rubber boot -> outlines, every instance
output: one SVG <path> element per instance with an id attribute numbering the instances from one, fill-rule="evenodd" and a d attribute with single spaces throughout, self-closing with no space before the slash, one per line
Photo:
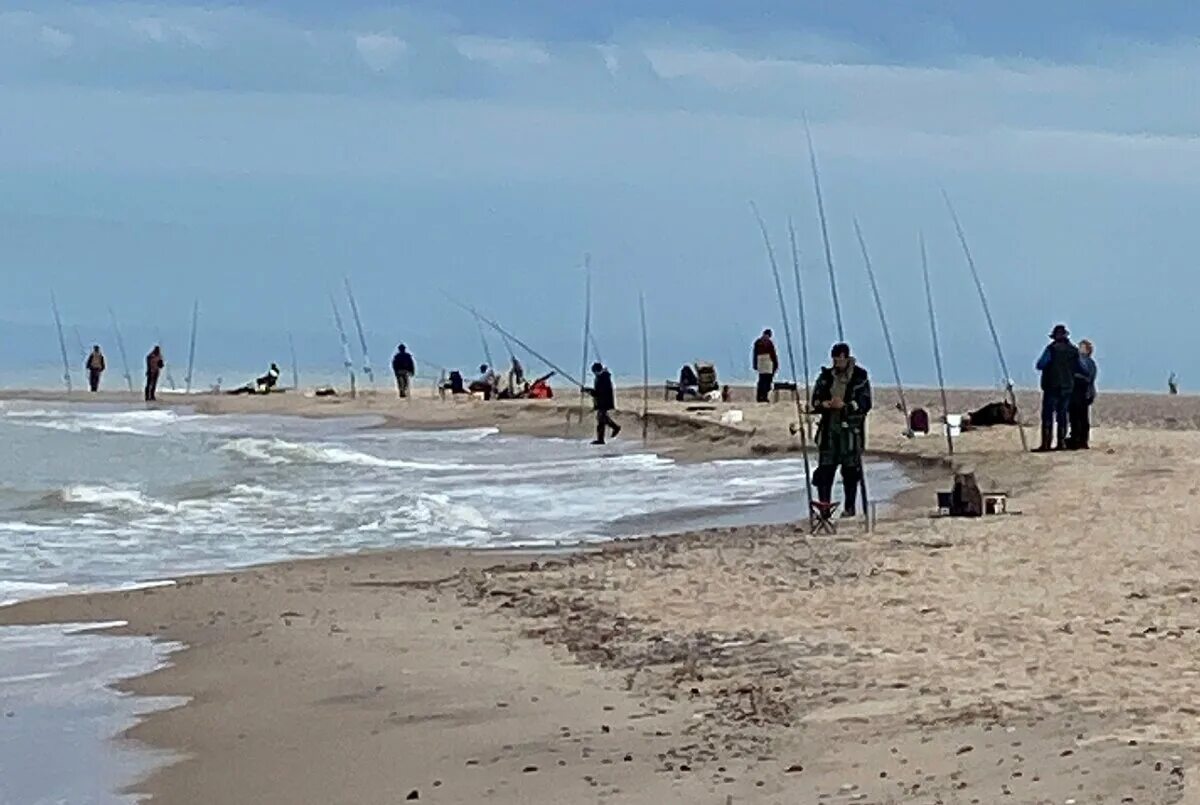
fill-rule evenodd
<path id="1" fill-rule="evenodd" d="M 1053 431 L 1052 427 L 1047 427 L 1043 426 L 1041 430 L 1041 445 L 1032 452 L 1041 453 L 1050 452 L 1052 449 L 1052 441 Z"/>
<path id="2" fill-rule="evenodd" d="M 842 516 L 848 518 L 856 516 L 856 505 L 859 482 L 858 477 L 854 477 L 848 480 L 844 479 L 843 487 L 844 493 L 844 503 Z"/>

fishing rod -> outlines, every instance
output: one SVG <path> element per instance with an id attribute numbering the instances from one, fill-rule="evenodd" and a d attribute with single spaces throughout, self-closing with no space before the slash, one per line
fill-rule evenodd
<path id="1" fill-rule="evenodd" d="M 495 365 L 490 348 L 486 338 L 482 322 L 476 317 L 475 322 L 476 322 L 484 353 L 488 366 L 495 370 Z"/>
<path id="2" fill-rule="evenodd" d="M 893 343 L 878 288 L 876 278 L 862 231 L 856 217 L 853 222 L 855 232 L 863 257 L 886 345 L 895 381 L 900 404 L 905 420 L 905 433 L 911 435 L 909 428 L 909 411 L 899 371 Z"/>
<path id="3" fill-rule="evenodd" d="M 592 351 L 595 355 L 595 360 L 599 362 L 603 363 L 603 359 L 601 355 L 601 352 L 595 338 L 594 333 L 589 333 L 589 341 Z"/>
<path id="4" fill-rule="evenodd" d="M 942 188 L 942 195 L 951 217 L 978 294 L 1001 368 L 1004 374 L 1004 382 L 1009 400 L 1015 411 L 1018 409 L 1013 380 L 1007 364 L 978 270 L 956 211 L 946 191 Z M 1017 424 L 1023 451 L 1028 451 L 1028 444 L 1023 424 L 1017 416 Z"/>
<path id="5" fill-rule="evenodd" d="M 919 237 L 923 279 L 931 334 L 933 354 L 936 368 L 943 411 L 943 419 L 948 451 L 949 456 L 953 456 L 954 452 L 953 437 L 950 430 L 948 418 L 948 404 L 938 330 L 936 322 L 935 310 L 931 287 L 925 240 L 922 232 Z"/>
<path id="6" fill-rule="evenodd" d="M 193 305 L 192 318 L 187 369 L 185 377 L 185 393 L 190 393 L 192 387 L 198 322 L 198 299 L 195 299 Z"/>
<path id="7" fill-rule="evenodd" d="M 174 392 L 177 388 L 169 363 L 164 367 L 164 371 L 169 388 Z M 157 327 L 155 333 L 156 339 L 156 343 L 161 346 L 163 342 L 160 331 Z"/>
<path id="8" fill-rule="evenodd" d="M 809 516 L 811 520 L 813 508 L 812 488 L 808 460 L 808 436 L 805 424 L 805 406 L 801 401 L 799 392 L 793 341 L 780 273 L 773 248 L 764 222 L 755 203 L 751 201 L 750 206 L 761 231 L 774 281 L 782 318 L 790 367 L 793 378 L 793 396 L 798 418 L 797 422 L 800 433 L 801 449 L 805 464 L 805 487 Z"/>
<path id="9" fill-rule="evenodd" d="M 795 287 L 796 291 L 801 345 L 802 364 L 804 373 L 805 393 L 805 400 L 811 402 L 811 375 L 803 287 L 801 279 L 799 253 L 793 221 L 789 216 L 788 225 Z M 806 402 L 805 410 L 807 420 L 808 408 L 808 403 Z"/>
<path id="10" fill-rule="evenodd" d="M 124 375 L 130 393 L 134 392 L 132 377 L 130 370 L 124 342 L 113 309 L 109 306 L 108 311 L 118 346 L 119 352 L 121 357 Z"/>
<path id="11" fill-rule="evenodd" d="M 352 291 L 349 277 L 345 275 L 344 282 L 350 307 L 358 335 L 363 356 L 363 373 L 374 387 L 375 380 L 368 353 L 367 343 L 355 298 Z"/>
<path id="12" fill-rule="evenodd" d="M 502 336 L 515 343 L 535 358 L 543 363 L 573 385 L 582 386 L 581 382 L 575 379 L 571 374 L 555 364 L 517 336 L 474 308 L 458 300 L 443 290 L 443 294 L 453 304 L 477 316 L 492 329 Z"/>
<path id="13" fill-rule="evenodd" d="M 646 443 L 648 436 L 649 371 L 648 360 L 648 344 L 644 292 L 639 292 L 639 306 L 641 330 L 643 381 L 642 430 L 642 440 Z"/>
<path id="14" fill-rule="evenodd" d="M 67 351 L 61 320 L 54 293 L 51 291 L 51 301 L 53 317 L 55 321 L 64 370 L 63 378 L 68 395 L 72 392 L 72 385 L 69 362 Z"/>
<path id="15" fill-rule="evenodd" d="M 839 342 L 844 342 L 845 338 L 839 298 L 825 211 L 814 144 L 806 116 L 804 124 L 810 160 L 811 169 L 827 268 L 828 272 Z"/>
<path id="16" fill-rule="evenodd" d="M 339 336 L 344 358 L 344 367 L 348 373 L 350 386 L 351 398 L 356 397 L 356 381 L 353 361 L 351 356 L 349 343 L 345 331 L 342 319 L 333 295 L 331 292 L 329 296 L 336 327 Z"/>
<path id="17" fill-rule="evenodd" d="M 591 333 L 591 269 L 590 254 L 585 254 L 584 264 L 585 280 L 585 304 L 582 346 L 582 357 L 580 391 L 580 408 L 579 417 L 582 424 L 586 407 L 587 391 L 583 379 L 587 377 L 589 352 L 589 340 Z"/>
<path id="18" fill-rule="evenodd" d="M 293 380 L 293 389 L 299 391 L 299 378 L 297 358 L 294 343 L 293 333 L 288 332 L 288 342 L 291 361 Z"/>

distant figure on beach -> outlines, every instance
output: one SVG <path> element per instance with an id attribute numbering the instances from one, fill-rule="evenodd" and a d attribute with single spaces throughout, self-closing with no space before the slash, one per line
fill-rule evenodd
<path id="1" fill-rule="evenodd" d="M 1034 452 L 1048 452 L 1053 449 L 1063 450 L 1067 448 L 1067 435 L 1069 408 L 1075 382 L 1075 375 L 1080 368 L 1079 349 L 1069 340 L 1069 332 L 1065 325 L 1059 324 L 1054 327 L 1050 335 L 1051 341 L 1046 347 L 1036 363 L 1036 367 L 1041 373 L 1041 387 L 1043 394 L 1041 418 L 1041 444 Z"/>
<path id="2" fill-rule="evenodd" d="M 92 393 L 98 392 L 102 373 L 106 370 L 106 364 L 104 356 L 99 345 L 94 345 L 92 351 L 87 358 L 85 364 L 85 368 L 88 374 L 89 388 Z"/>
<path id="3" fill-rule="evenodd" d="M 693 399 L 699 397 L 699 379 L 693 367 L 689 364 L 685 364 L 681 368 L 678 380 L 678 388 L 676 398 L 680 403 L 686 399 Z"/>
<path id="4" fill-rule="evenodd" d="M 165 366 L 165 362 L 160 345 L 155 345 L 151 351 L 146 357 L 146 382 L 144 396 L 146 401 L 156 401 L 156 392 L 160 374 Z"/>
<path id="5" fill-rule="evenodd" d="M 479 368 L 480 376 L 477 380 L 470 383 L 468 390 L 473 393 L 482 393 L 485 400 L 491 400 L 495 392 L 498 381 L 496 373 L 486 364 L 481 364 Z"/>
<path id="6" fill-rule="evenodd" d="M 1089 450 L 1090 430 L 1090 409 L 1096 397 L 1096 383 L 1098 368 L 1093 358 L 1094 346 L 1090 340 L 1084 339 L 1079 342 L 1079 365 L 1076 371 L 1069 409 L 1070 431 L 1068 442 L 1069 449 L 1080 450 Z"/>
<path id="7" fill-rule="evenodd" d="M 405 344 L 400 343 L 392 360 L 392 367 L 396 382 L 399 398 L 408 398 L 412 379 L 416 371 L 414 358 L 408 351 Z"/>
<path id="8" fill-rule="evenodd" d="M 1170 395 L 1178 395 L 1178 385 L 1176 373 L 1171 372 L 1168 379 L 1168 390 Z"/>
<path id="9" fill-rule="evenodd" d="M 758 376 L 756 399 L 758 403 L 770 403 L 770 393 L 773 387 L 775 374 L 778 370 L 779 363 L 771 329 L 765 329 L 760 337 L 756 339 L 753 346 L 752 361 L 754 369 Z"/>
<path id="10" fill-rule="evenodd" d="M 281 373 L 279 368 L 276 363 L 272 362 L 266 374 L 257 378 L 255 382 L 258 390 L 262 393 L 268 393 L 273 390 L 277 383 Z"/>
<path id="11" fill-rule="evenodd" d="M 523 391 L 526 385 L 526 381 L 523 366 L 514 354 L 511 358 L 511 365 L 508 374 L 508 388 L 511 396 L 515 396 Z"/>
<path id="12" fill-rule="evenodd" d="M 592 364 L 592 371 L 594 375 L 594 383 L 590 392 L 593 398 L 596 415 L 596 439 L 591 443 L 596 446 L 605 444 L 605 429 L 610 429 L 612 438 L 616 438 L 622 428 L 611 418 L 611 413 L 615 408 L 615 391 L 610 371 L 599 362 Z"/>
<path id="13" fill-rule="evenodd" d="M 832 366 L 822 368 L 812 391 L 812 407 L 821 415 L 816 440 L 819 452 L 818 465 L 813 477 L 820 503 L 830 504 L 835 473 L 840 466 L 845 496 L 843 511 L 845 517 L 855 516 L 858 490 L 862 480 L 861 458 L 865 440 L 865 420 L 873 405 L 868 371 L 857 365 L 847 344 L 838 342 L 831 349 Z"/>

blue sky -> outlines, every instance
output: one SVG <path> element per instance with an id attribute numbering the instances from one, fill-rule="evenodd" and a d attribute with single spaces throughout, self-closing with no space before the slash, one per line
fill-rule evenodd
<path id="1" fill-rule="evenodd" d="M 1060 320 L 1096 341 L 1106 386 L 1160 388 L 1169 369 L 1200 379 L 1191 344 L 1199 231 L 1192 221 L 1200 194 L 1200 99 L 1192 76 L 1200 63 L 1200 6 L 1182 2 L 782 2 L 437 2 L 398 4 L 277 0 L 255 4 L 50 2 L 0 4 L 0 219 L 6 292 L 0 296 L 0 372 L 56 360 L 57 344 L 47 338 L 48 294 L 55 289 L 68 324 L 105 343 L 109 304 L 124 318 L 135 353 L 159 326 L 169 342 L 181 343 L 193 297 L 205 316 L 201 360 L 224 367 L 253 368 L 281 355 L 286 332 L 295 331 L 305 367 L 335 369 L 339 352 L 327 300 L 347 272 L 355 282 L 377 365 L 400 338 L 442 363 L 465 367 L 478 361 L 478 333 L 438 292 L 444 288 L 483 308 L 566 366 L 578 364 L 584 253 L 596 267 L 596 340 L 618 374 L 638 375 L 637 293 L 646 292 L 656 375 L 700 357 L 745 374 L 750 339 L 764 326 L 780 327 L 773 286 L 748 202 L 759 204 L 782 251 L 789 214 L 797 220 L 817 360 L 834 337 L 801 119 L 807 113 L 819 149 L 849 338 L 880 381 L 890 374 L 850 220 L 859 217 L 870 245 L 908 384 L 934 380 L 917 258 L 917 233 L 928 237 L 950 382 L 991 385 L 999 379 L 986 329 L 938 192 L 943 185 L 956 200 L 980 265 L 1014 374 L 1025 383 L 1050 326 Z"/>

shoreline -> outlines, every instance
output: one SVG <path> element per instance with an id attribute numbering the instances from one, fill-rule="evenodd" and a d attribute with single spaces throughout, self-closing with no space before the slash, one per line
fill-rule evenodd
<path id="1" fill-rule="evenodd" d="M 1163 514 L 1143 515 L 1144 541 L 1126 527 L 1142 495 L 1168 487 L 1172 519 L 1200 523 L 1187 475 L 1161 472 L 1200 448 L 1200 433 L 1126 426 L 1098 428 L 1093 453 L 1031 457 L 1015 452 L 1012 428 L 964 435 L 956 462 L 1013 491 L 1023 516 L 976 521 L 926 520 L 931 482 L 946 475 L 936 438 L 896 442 L 880 434 L 901 419 L 881 411 L 871 435 L 911 459 L 940 467 L 874 535 L 816 541 L 785 526 L 739 528 L 628 540 L 542 558 L 402 551 L 302 560 L 186 579 L 176 588 L 39 599 L 0 610 L 0 623 L 128 619 L 127 632 L 186 643 L 169 667 L 120 686 L 143 695 L 189 695 L 188 706 L 150 716 L 128 736 L 187 755 L 134 787 L 161 802 L 354 802 L 403 800 L 413 792 L 433 802 L 686 801 L 850 801 L 856 793 L 902 801 L 993 801 L 1005 786 L 1015 802 L 1055 801 L 1087 791 L 1130 792 L 1137 802 L 1173 802 L 1194 794 L 1200 727 L 1172 704 L 1200 693 L 1188 664 L 1196 637 L 1176 625 L 1188 606 L 1197 552 Z M 759 432 L 781 433 L 787 414 L 760 411 Z M 1124 662 L 1143 651 L 1155 647 L 1156 666 Z M 1076 502 L 1060 512 L 1055 502 L 1065 489 Z"/>

